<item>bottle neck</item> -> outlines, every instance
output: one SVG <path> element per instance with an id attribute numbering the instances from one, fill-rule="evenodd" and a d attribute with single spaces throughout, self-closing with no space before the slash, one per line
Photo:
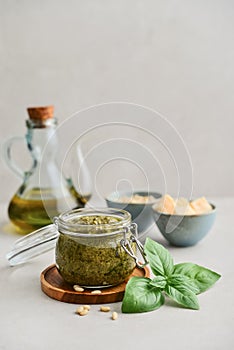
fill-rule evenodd
<path id="1" fill-rule="evenodd" d="M 36 119 L 27 119 L 26 121 L 26 125 L 28 129 L 41 129 L 51 127 L 56 127 L 57 125 L 57 119 L 55 118 L 39 119 L 40 118 Z"/>
<path id="2" fill-rule="evenodd" d="M 55 131 L 57 125 L 57 121 L 54 117 L 53 119 L 41 120 L 27 120 L 26 122 L 27 128 L 27 132 L 26 136 L 28 148 L 34 160 L 35 161 L 40 162 L 42 156 L 51 159 L 55 154 L 58 149 L 58 143 Z M 46 148 L 46 152 L 43 152 L 45 148 Z"/>

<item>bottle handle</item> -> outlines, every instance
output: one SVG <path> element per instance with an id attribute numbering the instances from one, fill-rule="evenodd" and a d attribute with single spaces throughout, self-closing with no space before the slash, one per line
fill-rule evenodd
<path id="1" fill-rule="evenodd" d="M 13 144 L 20 141 L 20 142 L 25 141 L 25 138 L 23 137 L 18 136 L 8 139 L 3 145 L 3 151 L 4 159 L 6 163 L 9 167 L 15 174 L 21 178 L 24 178 L 24 172 L 16 163 L 12 158 L 12 154 L 11 153 Z"/>

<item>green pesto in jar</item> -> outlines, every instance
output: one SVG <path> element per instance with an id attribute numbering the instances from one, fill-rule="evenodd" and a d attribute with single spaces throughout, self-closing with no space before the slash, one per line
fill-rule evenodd
<path id="1" fill-rule="evenodd" d="M 135 267 L 135 260 L 127 254 L 121 246 L 120 242 L 123 237 L 123 232 L 120 232 L 122 227 L 121 224 L 122 219 L 120 217 L 99 215 L 95 216 L 82 216 L 72 220 L 72 224 L 77 224 L 81 229 L 82 235 L 72 235 L 60 232 L 56 247 L 56 264 L 60 273 L 66 282 L 72 284 L 77 284 L 88 287 L 103 287 L 112 285 L 116 285 L 122 282 L 131 274 Z M 131 243 L 134 251 L 135 251 L 135 244 Z"/>

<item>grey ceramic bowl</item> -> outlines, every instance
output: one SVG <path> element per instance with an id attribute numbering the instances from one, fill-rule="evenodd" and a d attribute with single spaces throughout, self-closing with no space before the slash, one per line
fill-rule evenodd
<path id="1" fill-rule="evenodd" d="M 121 191 L 119 192 L 114 192 L 109 195 L 105 199 L 108 207 L 123 209 L 129 212 L 132 217 L 132 221 L 138 225 L 138 231 L 140 240 L 142 240 L 146 234 L 148 229 L 154 224 L 154 220 L 152 214 L 152 203 L 146 204 L 138 204 L 118 202 L 118 198 L 125 197 L 125 196 L 129 197 L 135 194 L 138 194 L 144 196 L 148 196 L 152 195 L 156 198 L 160 198 L 162 195 L 156 192 L 141 191 L 127 192 Z"/>
<path id="2" fill-rule="evenodd" d="M 159 212 L 155 210 L 155 205 L 152 206 L 152 215 L 159 230 L 166 240 L 171 244 L 175 246 L 185 247 L 192 246 L 196 244 L 205 237 L 210 230 L 214 223 L 216 215 L 216 209 L 214 205 L 210 203 L 213 209 L 212 211 L 204 214 L 196 215 L 190 215 L 186 216 L 165 214 Z"/>

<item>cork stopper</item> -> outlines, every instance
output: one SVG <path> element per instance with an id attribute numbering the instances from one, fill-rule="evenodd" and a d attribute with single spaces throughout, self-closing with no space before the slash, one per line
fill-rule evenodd
<path id="1" fill-rule="evenodd" d="M 27 108 L 27 109 L 29 116 L 30 119 L 33 120 L 39 121 L 40 120 L 46 120 L 52 118 L 53 118 L 54 114 L 54 106 L 46 106 L 42 107 L 33 107 Z"/>

